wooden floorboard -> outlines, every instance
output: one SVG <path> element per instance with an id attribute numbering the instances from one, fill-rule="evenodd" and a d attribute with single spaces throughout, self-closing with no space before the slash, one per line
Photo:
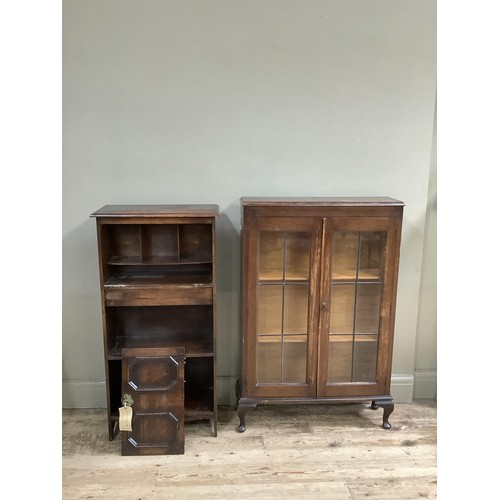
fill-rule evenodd
<path id="1" fill-rule="evenodd" d="M 391 418 L 392 430 L 381 429 L 382 410 L 372 411 L 368 405 L 296 406 L 261 406 L 247 414 L 247 431 L 242 434 L 235 431 L 239 421 L 233 408 L 223 407 L 219 409 L 218 438 L 213 437 L 208 422 L 186 423 L 184 455 L 171 456 L 122 457 L 120 437 L 109 443 L 107 436 L 106 412 L 102 410 L 63 410 L 62 486 L 64 499 L 96 498 L 100 499 L 195 498 L 299 498 L 351 500 L 366 499 L 435 499 L 437 488 L 436 461 L 436 403 L 432 400 L 419 400 L 409 404 L 397 404 Z"/>

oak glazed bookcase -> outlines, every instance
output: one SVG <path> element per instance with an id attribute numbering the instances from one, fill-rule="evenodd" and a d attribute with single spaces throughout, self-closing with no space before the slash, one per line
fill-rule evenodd
<path id="1" fill-rule="evenodd" d="M 213 435 L 217 435 L 216 357 L 215 305 L 216 301 L 215 236 L 215 220 L 218 213 L 218 205 L 107 205 L 90 215 L 96 218 L 98 247 L 105 360 L 109 440 L 114 439 L 123 392 L 122 383 L 126 375 L 122 368 L 132 363 L 138 377 L 150 384 L 157 374 L 158 387 L 143 387 L 143 395 L 137 393 L 139 398 L 148 395 L 147 406 L 154 409 L 162 407 L 166 400 L 176 401 L 176 410 L 183 420 L 177 430 L 181 435 L 175 437 L 179 442 L 176 453 L 183 452 L 183 438 L 184 420 L 211 420 Z M 171 396 L 164 391 L 176 384 L 167 380 L 171 373 L 173 378 L 180 377 L 184 388 Z M 149 437 L 161 439 L 162 430 L 157 427 L 160 420 L 156 419 L 155 428 L 149 429 Z M 161 356 L 176 365 L 183 359 L 183 366 L 173 372 L 166 363 L 160 364 Z M 143 365 L 130 360 L 136 353 L 142 355 Z M 149 446 L 156 443 L 148 443 L 144 447 L 145 455 Z M 154 358 L 151 362 L 147 358 L 148 351 Z"/>
<path id="2" fill-rule="evenodd" d="M 240 420 L 238 431 L 245 432 L 247 412 L 260 404 L 329 403 L 370 402 L 373 409 L 383 408 L 383 428 L 391 428 L 388 419 L 394 408 L 390 387 L 396 294 L 403 208 L 403 202 L 387 197 L 361 198 L 267 198 L 245 197 L 241 199 L 242 221 L 242 376 L 237 383 L 237 412 Z"/>

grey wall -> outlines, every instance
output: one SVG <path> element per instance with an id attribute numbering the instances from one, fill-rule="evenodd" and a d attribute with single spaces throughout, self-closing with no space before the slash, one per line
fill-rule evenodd
<path id="1" fill-rule="evenodd" d="M 424 236 L 424 249 L 421 272 L 419 307 L 417 321 L 415 372 L 414 376 L 415 380 L 414 393 L 415 398 L 436 396 L 437 384 L 437 287 L 436 279 L 437 269 L 437 175 L 436 140 L 437 117 L 435 109 L 435 120 L 432 146 L 431 165 L 429 180 L 426 222 Z"/>
<path id="2" fill-rule="evenodd" d="M 424 360 L 429 336 L 435 338 L 435 325 L 418 324 L 423 343 L 417 337 L 418 302 L 426 299 L 426 290 L 421 290 L 423 249 L 426 224 L 436 81 L 435 0 L 331 0 L 307 2 L 295 0 L 248 1 L 222 0 L 163 1 L 100 0 L 64 0 L 63 5 L 63 406 L 103 406 L 105 399 L 95 222 L 87 216 L 102 205 L 116 203 L 218 203 L 222 214 L 218 221 L 218 368 L 221 404 L 230 401 L 240 368 L 239 286 L 239 198 L 244 195 L 337 196 L 388 195 L 405 201 L 405 209 L 396 328 L 392 392 L 397 400 L 412 399 L 417 356 Z M 424 281 L 435 279 L 430 271 Z"/>

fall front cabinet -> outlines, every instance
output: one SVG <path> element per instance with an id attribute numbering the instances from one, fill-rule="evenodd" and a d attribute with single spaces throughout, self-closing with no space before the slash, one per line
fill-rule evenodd
<path id="1" fill-rule="evenodd" d="M 122 396 L 129 392 L 134 402 L 133 432 L 123 432 L 123 454 L 182 453 L 184 448 L 184 421 L 210 420 L 215 437 L 217 429 L 216 358 L 216 317 L 215 220 L 219 212 L 217 205 L 107 205 L 90 215 L 96 218 L 98 244 L 108 416 L 109 440 L 114 438 Z"/>
<path id="2" fill-rule="evenodd" d="M 403 203 L 391 198 L 322 198 L 304 199 L 242 198 L 243 316 L 243 374 L 237 385 L 239 432 L 245 431 L 246 413 L 259 404 L 363 402 L 372 400 L 372 408 L 384 407 L 383 426 L 390 429 L 388 418 L 394 407 L 390 389 L 394 321 Z"/>

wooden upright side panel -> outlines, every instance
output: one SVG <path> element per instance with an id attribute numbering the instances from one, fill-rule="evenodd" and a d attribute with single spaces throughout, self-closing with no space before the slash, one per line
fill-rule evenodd
<path id="1" fill-rule="evenodd" d="M 184 364 L 185 354 L 183 348 L 138 348 L 136 349 L 122 349 L 122 394 L 130 394 L 133 400 L 133 407 L 132 432 L 122 431 L 122 455 L 151 455 L 184 454 Z"/>

